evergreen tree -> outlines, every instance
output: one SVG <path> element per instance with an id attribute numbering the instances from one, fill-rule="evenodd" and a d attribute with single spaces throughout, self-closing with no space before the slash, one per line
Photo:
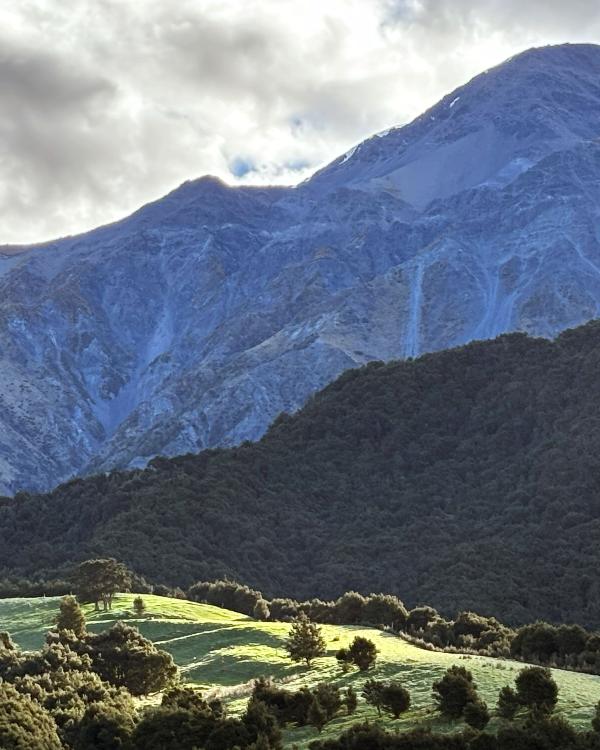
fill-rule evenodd
<path id="1" fill-rule="evenodd" d="M 49 713 L 45 711 L 39 704 L 28 697 L 20 694 L 12 685 L 0 683 L 0 748 L 8 750 L 60 750 L 63 746 L 57 734 L 57 728 Z"/>
<path id="2" fill-rule="evenodd" d="M 363 686 L 362 695 L 366 702 L 376 708 L 379 716 L 381 716 L 381 709 L 384 684 L 381 682 L 374 679 L 370 679 L 365 682 Z"/>
<path id="3" fill-rule="evenodd" d="M 314 697 L 308 712 L 308 723 L 316 728 L 320 733 L 327 722 L 327 718 L 325 710 L 321 706 L 318 700 Z"/>
<path id="4" fill-rule="evenodd" d="M 361 636 L 356 636 L 348 649 L 350 658 L 355 665 L 359 667 L 360 671 L 366 671 L 375 664 L 377 656 L 377 650 L 375 644 L 370 640 Z"/>
<path id="5" fill-rule="evenodd" d="M 489 722 L 490 716 L 487 706 L 482 700 L 466 703 L 463 714 L 465 722 L 471 727 L 480 731 L 484 729 Z"/>
<path id="6" fill-rule="evenodd" d="M 457 719 L 463 716 L 464 709 L 468 703 L 474 703 L 478 701 L 476 690 L 471 673 L 463 667 L 454 665 L 446 671 L 444 676 L 433 684 L 433 696 L 441 713 L 451 719 Z"/>
<path id="7" fill-rule="evenodd" d="M 171 655 L 159 649 L 150 641 L 142 636 L 136 628 L 118 622 L 109 630 L 87 636 L 85 644 L 85 653 L 89 653 L 92 660 L 92 668 L 106 681 L 113 685 L 126 687 L 132 695 L 145 695 L 168 688 L 177 680 L 177 668 Z"/>
<path id="8" fill-rule="evenodd" d="M 136 596 L 133 601 L 133 609 L 136 616 L 140 618 L 143 616 L 146 610 L 145 602 L 141 596 Z"/>
<path id="9" fill-rule="evenodd" d="M 554 710 L 558 697 L 558 687 L 551 674 L 550 669 L 539 667 L 528 667 L 520 671 L 516 679 L 517 693 L 519 703 L 527 708 L 536 712 L 550 713 Z"/>
<path id="10" fill-rule="evenodd" d="M 400 714 L 408 710 L 410 706 L 411 700 L 409 692 L 398 683 L 392 682 L 384 685 L 381 691 L 380 705 L 383 710 L 391 714 L 395 719 L 399 718 Z"/>
<path id="11" fill-rule="evenodd" d="M 344 701 L 347 711 L 348 715 L 353 715 L 357 708 L 358 702 L 358 698 L 356 692 L 350 684 L 346 691 L 346 695 Z"/>
<path id="12" fill-rule="evenodd" d="M 290 657 L 294 661 L 305 661 L 308 667 L 310 667 L 313 659 L 325 654 L 326 647 L 321 630 L 316 624 L 311 622 L 305 614 L 302 612 L 292 626 L 285 644 L 286 649 Z"/>
<path id="13" fill-rule="evenodd" d="M 59 605 L 60 611 L 56 621 L 56 626 L 58 631 L 64 631 L 68 630 L 73 632 L 77 638 L 82 638 L 86 633 L 86 622 L 84 614 L 79 604 L 74 596 L 69 595 L 62 598 Z"/>
<path id="14" fill-rule="evenodd" d="M 87 709 L 77 729 L 77 733 L 74 745 L 74 750 L 114 750 L 128 747 L 134 727 L 134 723 L 131 715 L 114 707 L 100 704 L 95 704 Z"/>
<path id="15" fill-rule="evenodd" d="M 520 706 L 519 699 L 515 691 L 510 686 L 505 686 L 500 691 L 498 699 L 497 709 L 499 716 L 505 719 L 512 720 L 518 711 Z"/>
<path id="16" fill-rule="evenodd" d="M 600 701 L 596 705 L 594 715 L 592 719 L 592 727 L 595 733 L 600 733 Z"/>
<path id="17" fill-rule="evenodd" d="M 328 721 L 332 719 L 339 710 L 342 704 L 339 688 L 331 683 L 324 682 L 317 685 L 313 692 L 313 694 L 325 712 Z"/>

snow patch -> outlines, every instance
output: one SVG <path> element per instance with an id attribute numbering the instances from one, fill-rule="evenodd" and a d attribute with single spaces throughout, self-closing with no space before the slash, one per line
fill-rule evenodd
<path id="1" fill-rule="evenodd" d="M 361 144 L 358 144 L 352 148 L 344 154 L 343 158 L 340 164 L 342 164 L 349 160 L 355 153 L 358 149 Z"/>
<path id="2" fill-rule="evenodd" d="M 457 96 L 451 101 L 448 107 L 449 108 L 453 108 L 455 104 L 459 101 L 460 97 L 461 96 Z"/>

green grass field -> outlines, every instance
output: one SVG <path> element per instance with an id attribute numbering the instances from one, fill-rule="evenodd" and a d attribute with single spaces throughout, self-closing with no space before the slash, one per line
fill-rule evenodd
<path id="1" fill-rule="evenodd" d="M 452 731 L 462 726 L 441 721 L 432 709 L 431 684 L 452 664 L 459 663 L 471 669 L 481 695 L 491 708 L 495 705 L 500 687 L 511 683 L 523 665 L 509 661 L 473 656 L 467 657 L 419 649 L 392 635 L 360 627 L 322 626 L 329 651 L 309 669 L 290 662 L 283 646 L 290 626 L 283 623 L 263 623 L 220 608 L 149 595 L 143 596 L 148 613 L 140 620 L 132 614 L 133 595 L 120 595 L 116 599 L 111 613 L 95 613 L 90 605 L 85 607 L 89 628 L 98 631 L 121 618 L 137 626 L 144 635 L 172 654 L 182 673 L 184 679 L 199 686 L 203 692 L 223 697 L 232 712 L 241 711 L 251 690 L 251 681 L 262 674 L 271 677 L 292 689 L 329 680 L 343 687 L 352 684 L 359 694 L 366 676 L 356 671 L 343 675 L 334 657 L 335 651 L 349 644 L 357 633 L 372 638 L 379 650 L 377 666 L 367 674 L 380 679 L 397 679 L 411 692 L 412 704 L 410 711 L 397 721 L 387 718 L 379 720 L 390 728 L 408 729 L 418 725 L 428 726 L 437 731 Z M 58 599 L 0 599 L 0 630 L 8 630 L 21 648 L 32 649 L 39 647 L 57 612 Z M 560 689 L 558 710 L 577 727 L 588 727 L 595 704 L 600 700 L 600 677 L 558 670 L 553 670 Z M 378 721 L 376 711 L 360 700 L 357 713 L 351 717 L 339 717 L 325 727 L 323 736 L 335 735 L 356 721 L 366 719 Z M 287 730 L 285 739 L 303 748 L 318 734 L 311 728 Z M 493 719 L 489 728 L 497 727 L 497 720 Z"/>

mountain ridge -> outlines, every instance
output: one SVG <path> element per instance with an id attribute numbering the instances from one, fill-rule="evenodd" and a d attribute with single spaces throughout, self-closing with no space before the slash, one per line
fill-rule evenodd
<path id="1" fill-rule="evenodd" d="M 598 147 L 600 46 L 574 45 L 528 51 L 470 81 L 407 126 L 373 137 L 296 187 L 230 187 L 212 176 L 190 181 L 117 223 L 0 257 L 0 492 L 47 488 L 73 475 L 144 464 L 155 455 L 181 453 L 258 438 L 280 411 L 292 412 L 345 369 L 373 360 L 409 357 L 518 329 L 546 337 L 600 315 L 600 161 Z M 481 159 L 483 145 L 497 161 Z"/>

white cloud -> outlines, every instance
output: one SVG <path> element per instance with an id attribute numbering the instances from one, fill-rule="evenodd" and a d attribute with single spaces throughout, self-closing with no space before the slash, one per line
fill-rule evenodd
<path id="1" fill-rule="evenodd" d="M 371 133 L 409 120 L 444 94 L 480 71 L 529 46 L 566 41 L 600 41 L 600 9 L 597 0 L 518 0 L 242 0 L 10 0 L 0 6 L 0 209 L 3 221 L 0 242 L 28 242 L 79 231 L 122 216 L 186 180 L 210 172 L 230 181 L 294 183 Z"/>

